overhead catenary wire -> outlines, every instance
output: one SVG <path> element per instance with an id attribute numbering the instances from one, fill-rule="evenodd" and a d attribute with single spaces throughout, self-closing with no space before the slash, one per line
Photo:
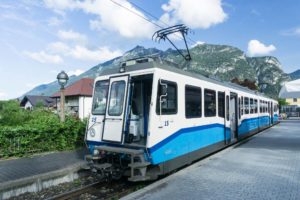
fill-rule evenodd
<path id="1" fill-rule="evenodd" d="M 136 4 L 131 1 L 129 1 L 130 3 L 131 4 L 135 7 L 139 9 L 154 19 L 160 22 L 166 26 L 167 27 L 171 26 L 170 25 L 160 19 L 151 13 L 140 6 Z M 196 42 L 189 37 L 187 35 L 187 37 L 191 42 L 196 43 Z"/>
<path id="2" fill-rule="evenodd" d="M 116 5 L 124 9 L 125 9 L 135 15 L 145 20 L 150 23 L 151 23 L 157 27 L 162 29 L 166 27 L 164 27 L 156 23 L 140 14 L 136 12 L 134 12 L 134 11 L 119 3 L 113 0 L 108 0 L 110 1 Z M 131 4 L 135 7 L 139 9 L 145 13 L 158 21 L 159 21 L 164 24 L 168 27 L 169 25 L 161 20 L 157 17 L 152 14 L 143 8 L 135 4 L 136 3 L 128 2 Z M 196 42 L 189 38 L 189 37 L 187 38 L 195 44 Z M 175 34 L 175 36 L 181 39 L 184 39 L 182 38 L 178 35 Z"/>

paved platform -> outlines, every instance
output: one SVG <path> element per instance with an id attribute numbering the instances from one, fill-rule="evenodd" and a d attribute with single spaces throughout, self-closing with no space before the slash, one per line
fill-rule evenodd
<path id="1" fill-rule="evenodd" d="M 180 171 L 145 188 L 123 198 L 124 199 L 151 199 L 155 200 L 160 199 L 198 199 L 215 199 L 226 200 L 239 199 L 248 200 L 257 199 L 296 199 L 300 199 L 300 121 L 292 120 L 283 121 L 278 125 L 266 130 L 247 140 L 242 144 L 238 144 L 197 163 Z"/>
<path id="2" fill-rule="evenodd" d="M 10 193 L 20 194 L 27 190 L 30 191 L 37 191 L 41 189 L 46 185 L 43 181 L 48 181 L 75 172 L 81 168 L 85 164 L 84 157 L 86 153 L 86 149 L 80 149 L 82 150 L 52 153 L 40 155 L 29 158 L 24 158 L 0 161 L 0 199 L 4 199 L 3 195 L 5 196 L 4 192 L 10 191 Z M 23 187 L 20 192 L 16 189 L 21 187 Z M 47 183 L 48 186 L 55 183 Z M 11 190 L 17 190 L 12 192 Z M 36 185 L 39 187 L 34 186 Z"/>

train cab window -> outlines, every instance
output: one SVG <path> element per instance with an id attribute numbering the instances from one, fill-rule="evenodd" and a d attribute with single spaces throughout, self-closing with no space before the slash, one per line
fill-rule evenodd
<path id="1" fill-rule="evenodd" d="M 250 113 L 253 114 L 254 112 L 254 102 L 252 98 L 250 100 Z"/>
<path id="2" fill-rule="evenodd" d="M 160 82 L 158 82 L 158 90 L 157 99 L 156 112 L 159 116 L 160 112 L 160 105 L 161 107 L 161 113 L 162 115 L 175 114 L 177 113 L 177 84 L 174 82 L 166 81 L 162 80 L 161 83 L 164 85 L 160 85 Z"/>
<path id="3" fill-rule="evenodd" d="M 213 90 L 205 89 L 204 92 L 204 100 L 205 104 L 204 105 L 205 113 L 205 117 L 211 117 L 216 116 L 216 92 Z"/>
<path id="4" fill-rule="evenodd" d="M 248 97 L 244 97 L 244 106 L 245 114 L 249 114 L 249 98 Z"/>
<path id="5" fill-rule="evenodd" d="M 224 118 L 225 116 L 225 92 L 218 92 L 218 116 Z"/>
<path id="6" fill-rule="evenodd" d="M 186 86 L 185 89 L 185 112 L 186 118 L 194 118 L 201 117 L 202 113 L 202 108 L 201 110 L 202 103 L 201 92 L 201 88 L 196 87 L 192 86 Z"/>
<path id="7" fill-rule="evenodd" d="M 106 81 L 97 81 L 95 84 L 94 94 L 93 97 L 92 114 L 97 115 L 104 115 L 105 113 L 106 106 L 107 100 L 108 90 L 109 84 L 108 80 L 104 80 Z"/>
<path id="8" fill-rule="evenodd" d="M 108 114 L 111 116 L 120 116 L 123 112 L 123 110 L 125 87 L 126 86 L 125 81 L 116 81 L 111 84 L 110 99 L 108 109 Z"/>
<path id="9" fill-rule="evenodd" d="M 258 113 L 258 100 L 256 98 L 254 101 L 254 113 Z"/>

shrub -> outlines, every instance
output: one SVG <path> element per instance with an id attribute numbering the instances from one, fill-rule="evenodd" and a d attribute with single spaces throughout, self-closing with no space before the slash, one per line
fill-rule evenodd
<path id="1" fill-rule="evenodd" d="M 23 109 L 17 108 L 15 102 L 0 103 L 0 117 L 1 115 L 0 124 L 0 157 L 24 156 L 42 152 L 64 150 L 71 150 L 83 146 L 85 129 L 85 122 L 83 122 L 78 119 L 67 115 L 65 123 L 61 123 L 58 116 L 49 110 L 37 109 L 33 111 L 28 111 Z"/>

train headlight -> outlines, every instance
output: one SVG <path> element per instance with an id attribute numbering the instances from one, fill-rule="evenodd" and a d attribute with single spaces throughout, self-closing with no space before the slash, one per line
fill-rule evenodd
<path id="1" fill-rule="evenodd" d="M 89 135 L 92 137 L 95 137 L 96 133 L 95 129 L 93 128 L 92 127 L 89 131 Z"/>
<path id="2" fill-rule="evenodd" d="M 93 154 L 94 155 L 99 155 L 99 153 L 100 153 L 98 149 L 94 149 Z"/>

